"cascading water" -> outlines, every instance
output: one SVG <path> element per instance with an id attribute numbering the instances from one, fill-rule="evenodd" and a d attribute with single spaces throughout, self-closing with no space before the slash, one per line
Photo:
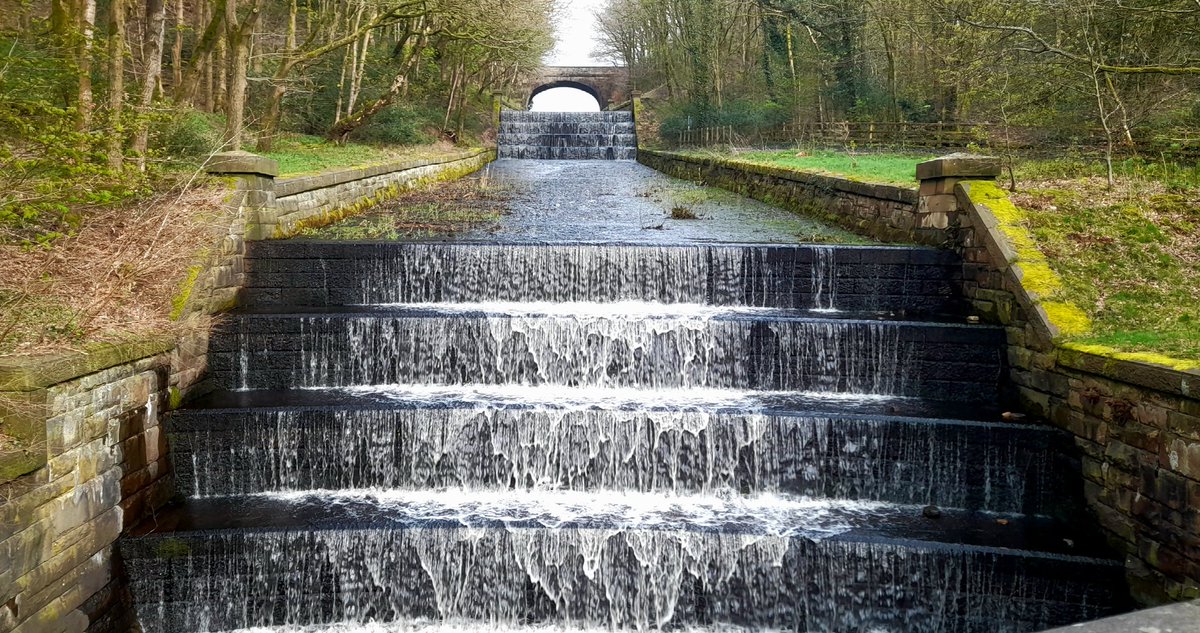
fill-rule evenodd
<path id="1" fill-rule="evenodd" d="M 627 111 L 597 112 L 536 112 L 504 110 L 501 114 L 498 148 L 500 158 L 535 159 L 612 160 L 631 160 L 636 158 L 637 142 L 633 114 Z"/>
<path id="2" fill-rule="evenodd" d="M 1051 428 L 998 421 L 1003 329 L 965 324 L 953 291 L 963 267 L 951 253 L 915 248 L 738 245 L 426 244 L 280 243 L 255 244 L 248 262 L 247 307 L 213 332 L 209 364 L 216 389 L 167 421 L 177 484 L 187 503 L 155 517 L 120 546 L 145 632 L 340 633 L 531 631 L 849 631 L 877 633 L 1023 633 L 1109 613 L 1121 604 L 1121 568 L 1079 530 L 1069 440 Z M 610 123 L 522 113 L 552 136 Z"/>

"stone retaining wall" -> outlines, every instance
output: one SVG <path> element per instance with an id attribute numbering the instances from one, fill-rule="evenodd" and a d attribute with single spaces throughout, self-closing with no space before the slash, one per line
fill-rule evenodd
<path id="1" fill-rule="evenodd" d="M 232 203 L 238 208 L 238 215 L 246 220 L 246 238 L 251 239 L 274 239 L 290 237 L 305 226 L 322 225 L 354 213 L 397 195 L 401 192 L 434 181 L 455 179 L 476 171 L 495 159 L 495 149 L 476 149 L 430 160 L 402 161 L 369 167 L 334 170 L 314 175 L 280 179 L 275 161 L 244 152 L 232 152 L 215 155 L 207 166 L 209 173 L 237 177 L 238 196 Z"/>
<path id="2" fill-rule="evenodd" d="M 62 354 L 31 363 L 0 363 L 0 387 L 6 424 L 18 417 L 41 427 L 41 437 L 26 446 L 45 458 L 43 467 L 0 486 L 4 499 L 0 512 L 0 631 L 27 632 L 73 631 L 122 632 L 132 630 L 131 613 L 114 556 L 114 543 L 123 530 L 144 519 L 174 495 L 165 437 L 160 431 L 159 419 L 177 393 L 190 387 L 188 376 L 199 376 L 197 365 L 204 362 L 203 345 L 176 346 L 175 341 L 164 340 L 98 347 L 87 353 Z"/>
<path id="3" fill-rule="evenodd" d="M 961 237 L 964 260 L 964 293 L 981 315 L 1006 327 L 1011 398 L 1019 407 L 1073 433 L 1080 453 L 1085 498 L 1113 547 L 1126 555 L 1128 576 L 1134 597 L 1143 604 L 1156 604 L 1200 597 L 1200 372 L 1169 367 L 1169 358 L 1154 362 L 1059 341 L 1062 334 L 1076 328 L 1081 317 L 1069 307 L 1033 290 L 1046 285 L 1044 263 L 1014 247 L 1022 237 L 1009 235 L 991 207 L 1000 204 L 977 194 L 995 184 L 964 182 L 957 187 L 957 197 L 965 212 Z"/>
<path id="4" fill-rule="evenodd" d="M 0 426 L 22 441 L 15 449 L 0 446 L 0 633 L 127 632 L 136 628 L 113 545 L 122 532 L 148 517 L 175 495 L 165 436 L 159 429 L 159 414 L 179 404 L 185 393 L 206 384 L 208 335 L 202 328 L 184 340 L 157 340 L 118 345 L 94 345 L 85 350 L 19 360 L 0 359 Z M 477 170 L 495 157 L 493 151 L 474 150 L 435 161 L 416 161 L 275 181 L 273 162 L 244 153 L 218 155 L 211 172 L 232 177 L 228 200 L 229 228 L 187 273 L 171 316 L 182 320 L 234 308 L 245 281 L 244 262 L 247 240 L 287 236 L 303 224 L 328 222 L 426 182 L 455 178 Z"/>
<path id="5" fill-rule="evenodd" d="M 638 162 L 672 176 L 730 190 L 764 202 L 823 219 L 881 241 L 946 246 L 951 218 L 944 213 L 918 213 L 918 191 L 914 188 L 859 182 L 828 176 L 716 158 L 690 156 L 678 153 L 650 150 L 639 148 Z"/>

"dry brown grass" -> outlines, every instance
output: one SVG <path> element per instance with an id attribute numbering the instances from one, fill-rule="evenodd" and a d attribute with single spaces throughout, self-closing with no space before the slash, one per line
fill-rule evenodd
<path id="1" fill-rule="evenodd" d="M 26 355 L 80 347 L 89 342 L 123 340 L 151 334 L 177 334 L 184 328 L 198 326 L 171 321 L 172 298 L 177 295 L 189 269 L 227 232 L 230 218 L 223 217 L 224 188 L 183 182 L 146 197 L 118 206 L 84 209 L 82 225 L 74 235 L 55 241 L 50 248 L 28 248 L 0 244 L 0 355 Z"/>

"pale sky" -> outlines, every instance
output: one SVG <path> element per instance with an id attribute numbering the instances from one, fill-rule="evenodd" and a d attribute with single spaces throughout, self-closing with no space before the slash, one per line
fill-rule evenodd
<path id="1" fill-rule="evenodd" d="M 603 6 L 607 0 L 558 0 L 561 9 L 556 31 L 557 44 L 546 60 L 546 65 L 563 66 L 605 66 L 610 64 L 593 57 L 592 52 L 596 45 L 594 31 L 594 12 Z M 534 99 L 531 109 L 535 111 L 595 111 L 599 109 L 595 99 L 583 92 L 572 88 L 555 88 L 538 94 Z"/>
<path id="2" fill-rule="evenodd" d="M 606 0 L 557 0 L 560 7 L 560 20 L 556 31 L 557 46 L 547 59 L 547 65 L 570 66 L 602 66 L 611 65 L 593 57 L 592 52 L 595 47 L 594 26 L 594 12 L 606 5 Z"/>

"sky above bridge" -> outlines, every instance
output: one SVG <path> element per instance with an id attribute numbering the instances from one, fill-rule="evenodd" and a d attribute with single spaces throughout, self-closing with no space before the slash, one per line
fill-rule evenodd
<path id="1" fill-rule="evenodd" d="M 557 44 L 547 61 L 548 65 L 570 66 L 611 65 L 594 57 L 593 50 L 596 46 L 594 13 L 606 4 L 606 0 L 559 0 L 560 13 L 556 36 Z"/>
<path id="2" fill-rule="evenodd" d="M 593 53 L 596 46 L 595 31 L 595 12 L 603 7 L 607 0 L 559 0 L 560 14 L 556 29 L 556 46 L 546 60 L 547 65 L 564 66 L 593 66 L 610 64 L 595 57 Z M 532 109 L 538 111 L 594 111 L 600 109 L 595 99 L 582 91 L 571 88 L 556 88 L 544 92 L 535 97 Z"/>

